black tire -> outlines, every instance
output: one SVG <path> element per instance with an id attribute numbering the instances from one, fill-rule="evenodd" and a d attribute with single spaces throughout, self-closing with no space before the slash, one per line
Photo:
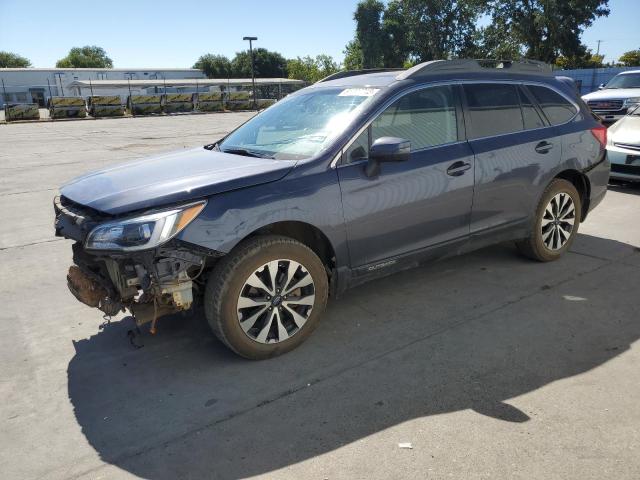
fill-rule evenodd
<path id="1" fill-rule="evenodd" d="M 531 233 L 529 237 L 515 243 L 522 254 L 532 259 L 543 262 L 547 262 L 556 260 L 562 256 L 571 246 L 576 237 L 581 219 L 582 206 L 581 197 L 574 185 L 568 181 L 563 179 L 554 179 L 546 188 L 539 202 L 532 222 Z M 543 238 L 542 224 L 545 211 L 553 198 L 562 193 L 566 194 L 571 198 L 575 210 L 573 227 L 568 238 L 562 246 L 563 247 L 554 250 L 545 245 Z"/>
<path id="2" fill-rule="evenodd" d="M 248 359 L 259 360 L 281 355 L 297 347 L 306 340 L 316 327 L 325 308 L 328 296 L 328 278 L 323 263 L 313 251 L 305 245 L 291 238 L 272 235 L 251 238 L 241 243 L 231 252 L 220 260 L 210 274 L 206 287 L 204 297 L 205 316 L 213 332 L 225 345 L 238 354 Z M 238 298 L 248 279 L 260 266 L 277 259 L 289 259 L 301 264 L 312 277 L 315 294 L 314 303 L 303 326 L 287 339 L 276 343 L 261 343 L 250 337 L 241 327 L 237 312 Z"/>

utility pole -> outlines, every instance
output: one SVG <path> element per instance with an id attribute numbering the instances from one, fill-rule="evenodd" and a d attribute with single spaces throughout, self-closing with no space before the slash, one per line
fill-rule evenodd
<path id="1" fill-rule="evenodd" d="M 595 82 L 596 84 L 596 69 L 594 65 L 593 71 L 592 73 L 591 90 L 594 91 L 596 87 Z M 597 48 L 596 55 L 599 55 L 600 50 L 600 46 L 603 41 L 604 40 L 597 40 Z"/>
<path id="2" fill-rule="evenodd" d="M 597 50 L 596 55 L 599 55 L 600 49 L 600 44 L 604 41 L 602 40 L 597 40 Z"/>
<path id="3" fill-rule="evenodd" d="M 259 38 L 255 37 L 246 36 L 242 39 L 246 41 L 248 40 L 250 45 L 251 64 L 252 78 L 253 100 L 253 109 L 257 108 L 256 90 L 255 79 L 255 62 L 254 55 L 252 47 L 252 41 L 255 41 Z"/>

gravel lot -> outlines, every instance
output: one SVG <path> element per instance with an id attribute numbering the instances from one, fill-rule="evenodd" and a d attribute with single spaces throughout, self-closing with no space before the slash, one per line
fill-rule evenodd
<path id="1" fill-rule="evenodd" d="M 614 187 L 585 223 L 571 253 L 556 263 L 538 264 L 519 257 L 510 243 L 423 267 L 365 285 L 332 302 L 322 324 L 305 345 L 288 355 L 265 362 L 249 362 L 232 355 L 210 334 L 202 314 L 162 319 L 157 336 L 143 335 L 144 348 L 134 349 L 126 338 L 133 320 L 121 316 L 102 328 L 100 313 L 77 302 L 67 290 L 65 276 L 71 260 L 70 242 L 53 237 L 51 199 L 62 182 L 81 173 L 158 152 L 200 145 L 216 139 L 252 114 L 240 113 L 29 124 L 0 125 L 0 356 L 0 470 L 2 479 L 135 478 L 158 479 L 195 478 L 376 479 L 416 478 L 637 479 L 640 474 L 640 303 L 640 188 Z M 412 449 L 398 447 L 410 441 Z"/>

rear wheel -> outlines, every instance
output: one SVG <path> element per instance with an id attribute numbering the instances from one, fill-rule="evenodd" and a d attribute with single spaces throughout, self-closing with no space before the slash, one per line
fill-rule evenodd
<path id="1" fill-rule="evenodd" d="M 575 238 L 581 218 L 581 197 L 573 184 L 563 179 L 554 179 L 548 186 L 543 194 L 536 211 L 532 231 L 529 237 L 516 243 L 520 251 L 530 258 L 540 261 L 549 261 L 556 260 L 569 249 Z"/>
<path id="2" fill-rule="evenodd" d="M 314 252 L 303 244 L 287 237 L 275 236 L 265 236 L 251 239 L 240 245 L 216 266 L 209 277 L 205 293 L 205 314 L 213 331 L 220 340 L 241 356 L 251 359 L 263 359 L 279 355 L 297 347 L 311 334 L 325 308 L 328 295 L 328 280 L 324 265 Z"/>

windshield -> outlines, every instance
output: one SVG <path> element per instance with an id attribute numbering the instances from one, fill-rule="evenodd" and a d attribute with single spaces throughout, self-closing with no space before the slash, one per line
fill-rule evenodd
<path id="1" fill-rule="evenodd" d="M 379 89 L 371 88 L 315 88 L 285 98 L 258 115 L 229 135 L 218 147 L 221 151 L 243 155 L 265 157 L 279 159 L 301 159 L 313 157 L 319 153 L 345 129 L 366 104 L 370 102 Z"/>
<path id="2" fill-rule="evenodd" d="M 635 74 L 620 74 L 615 77 L 606 85 L 605 89 L 626 88 L 640 88 L 640 73 Z"/>

